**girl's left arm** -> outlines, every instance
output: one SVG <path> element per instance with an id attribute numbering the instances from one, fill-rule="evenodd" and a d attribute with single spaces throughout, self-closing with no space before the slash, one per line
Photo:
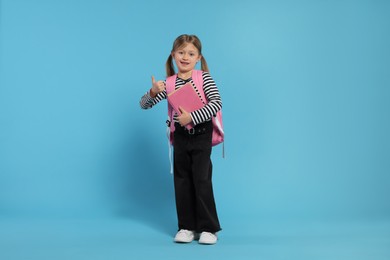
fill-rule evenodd
<path id="1" fill-rule="evenodd" d="M 190 113 L 193 124 L 196 125 L 204 122 L 208 120 L 218 112 L 222 107 L 222 102 L 220 94 L 216 85 L 209 73 L 205 72 L 203 72 L 203 90 L 207 99 L 208 99 L 208 103 L 202 108 L 198 110 L 194 111 Z"/>

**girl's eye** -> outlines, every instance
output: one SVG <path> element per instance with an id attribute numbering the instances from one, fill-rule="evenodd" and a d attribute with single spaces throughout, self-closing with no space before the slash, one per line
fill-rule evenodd
<path id="1" fill-rule="evenodd" d="M 190 56 L 194 56 L 194 54 L 192 53 L 190 53 Z"/>

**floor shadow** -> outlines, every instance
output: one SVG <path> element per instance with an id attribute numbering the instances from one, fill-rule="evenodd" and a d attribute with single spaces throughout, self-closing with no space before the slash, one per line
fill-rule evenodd
<path id="1" fill-rule="evenodd" d="M 121 217 L 129 218 L 133 220 L 147 225 L 161 232 L 171 235 L 177 230 L 173 181 L 173 177 L 169 172 L 170 168 L 168 156 L 168 147 L 160 143 L 157 146 L 153 141 L 153 133 L 147 128 L 139 126 L 139 129 L 132 129 L 132 133 L 128 140 L 123 143 L 114 160 L 116 163 L 115 180 L 111 191 L 114 195 L 116 210 L 115 214 Z"/>

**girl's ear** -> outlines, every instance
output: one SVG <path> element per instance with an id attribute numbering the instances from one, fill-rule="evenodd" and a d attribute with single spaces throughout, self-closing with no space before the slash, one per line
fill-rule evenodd
<path id="1" fill-rule="evenodd" d="M 171 55 L 173 59 L 175 59 L 174 52 L 171 52 Z"/>

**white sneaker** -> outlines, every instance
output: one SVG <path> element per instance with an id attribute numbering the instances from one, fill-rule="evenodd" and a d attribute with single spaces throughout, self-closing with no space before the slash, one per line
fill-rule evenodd
<path id="1" fill-rule="evenodd" d="M 218 238 L 217 237 L 216 233 L 204 232 L 203 231 L 200 235 L 199 242 L 200 244 L 204 244 L 211 245 L 216 244 Z"/>
<path id="2" fill-rule="evenodd" d="M 189 230 L 182 229 L 178 231 L 174 239 L 174 242 L 181 243 L 189 243 L 193 241 L 195 236 L 194 232 Z"/>

